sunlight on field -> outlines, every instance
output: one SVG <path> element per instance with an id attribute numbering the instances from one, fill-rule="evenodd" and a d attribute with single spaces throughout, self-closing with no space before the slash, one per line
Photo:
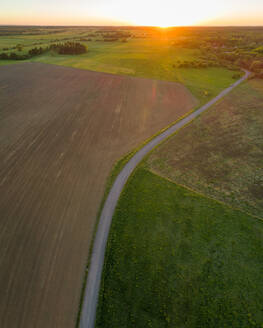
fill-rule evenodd
<path id="1" fill-rule="evenodd" d="M 173 64 L 177 61 L 191 61 L 200 58 L 200 49 L 192 49 L 172 47 L 170 42 L 166 40 L 140 39 L 135 39 L 125 43 L 119 42 L 110 43 L 100 42 L 87 42 L 88 53 L 79 56 L 63 55 L 47 53 L 29 60 L 40 62 L 91 70 L 115 74 L 121 74 L 168 81 L 179 82 L 187 86 L 194 95 L 203 104 L 233 82 L 232 76 L 233 72 L 224 68 L 219 67 L 202 69 L 203 68 L 173 68 Z"/>
<path id="2" fill-rule="evenodd" d="M 209 64 L 204 68 L 197 65 L 202 62 L 207 61 L 207 53 L 200 49 L 199 44 L 191 44 L 191 38 L 204 32 L 200 30 L 155 28 L 130 28 L 130 29 L 98 28 L 71 28 L 49 29 L 41 28 L 37 30 L 13 30 L 7 31 L 10 36 L 6 35 L 0 38 L 0 48 L 10 55 L 13 51 L 22 56 L 27 56 L 30 50 L 39 47 L 46 50 L 42 54 L 26 59 L 28 61 L 39 62 L 109 73 L 135 76 L 183 83 L 199 101 L 202 105 L 233 82 L 233 71 L 226 66 L 220 66 L 216 57 L 212 59 L 213 65 Z M 51 45 L 58 42 L 65 42 L 66 40 L 79 41 L 87 47 L 87 52 L 78 56 L 61 54 L 48 50 Z M 164 27 L 170 24 L 165 15 L 160 15 L 160 25 Z M 11 60 L 0 61 L 0 65 L 12 63 Z M 202 44 L 204 36 L 197 41 Z M 188 67 L 183 66 L 183 63 L 188 63 Z M 20 44 L 20 51 L 16 49 Z M 208 35 L 213 35 L 208 30 Z M 192 65 L 196 62 L 197 66 Z"/>

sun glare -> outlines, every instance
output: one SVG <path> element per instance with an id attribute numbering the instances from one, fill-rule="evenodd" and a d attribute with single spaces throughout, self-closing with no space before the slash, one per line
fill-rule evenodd
<path id="1" fill-rule="evenodd" d="M 108 17 L 115 19 L 120 19 L 132 25 L 153 26 L 158 26 L 164 28 L 172 26 L 180 26 L 193 25 L 214 18 L 215 13 L 222 12 L 222 7 L 219 2 L 211 4 L 211 0 L 202 0 L 198 1 L 194 0 L 187 0 L 179 2 L 174 0 L 165 0 L 161 1 L 147 0 L 143 1 L 141 0 L 134 0 L 131 5 L 126 5 L 125 8 L 121 5 L 116 3 L 110 5 L 104 10 Z"/>
<path id="2" fill-rule="evenodd" d="M 157 25 L 155 26 L 162 28 L 160 29 L 165 29 L 171 26 L 167 25 L 168 24 L 162 24 L 164 25 L 162 25 L 157 26 Z"/>

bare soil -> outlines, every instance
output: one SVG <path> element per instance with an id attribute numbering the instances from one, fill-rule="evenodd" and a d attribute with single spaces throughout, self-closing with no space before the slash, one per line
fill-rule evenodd
<path id="1" fill-rule="evenodd" d="M 0 70 L 0 245 L 1 252 L 0 263 L 0 316 L 1 328 L 31 328 L 74 327 L 78 309 L 85 268 L 97 213 L 102 197 L 107 177 L 115 161 L 145 140 L 180 117 L 198 104 L 186 88 L 179 84 L 168 82 L 120 76 L 36 63 L 25 63 L 9 66 L 3 66 Z"/>

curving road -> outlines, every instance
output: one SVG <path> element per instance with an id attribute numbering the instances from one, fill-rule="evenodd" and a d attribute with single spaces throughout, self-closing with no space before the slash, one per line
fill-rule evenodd
<path id="1" fill-rule="evenodd" d="M 93 328 L 95 325 L 96 313 L 96 309 L 98 301 L 99 290 L 102 272 L 103 268 L 104 258 L 108 235 L 114 211 L 121 193 L 129 177 L 140 161 L 155 147 L 168 137 L 190 122 L 231 91 L 242 82 L 250 75 L 249 71 L 244 70 L 244 76 L 214 98 L 205 105 L 181 120 L 153 139 L 137 152 L 129 161 L 118 175 L 109 193 L 102 210 L 98 226 L 92 251 L 91 259 L 81 312 L 79 328 Z"/>

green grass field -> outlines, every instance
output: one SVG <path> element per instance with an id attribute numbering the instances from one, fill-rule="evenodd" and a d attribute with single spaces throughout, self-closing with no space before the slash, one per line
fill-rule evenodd
<path id="1" fill-rule="evenodd" d="M 244 83 L 234 90 L 221 101 L 164 143 L 152 153 L 147 162 L 151 170 L 180 184 L 186 185 L 193 189 L 255 215 L 263 217 L 263 132 L 262 128 L 263 122 L 262 108 L 263 98 L 263 80 L 252 80 Z"/>
<path id="2" fill-rule="evenodd" d="M 262 303 L 263 287 L 262 275 L 263 267 L 263 225 L 262 221 L 163 179 L 143 168 L 139 168 L 129 181 L 122 195 L 113 219 L 106 255 L 96 327 L 100 328 L 121 327 L 154 327 L 158 328 L 165 327 L 209 327 L 213 328 L 230 327 L 262 327 L 263 321 Z"/>
<path id="3" fill-rule="evenodd" d="M 19 61 L 9 60 L 0 60 L 0 66 L 8 65 L 17 64 L 19 63 Z"/>

